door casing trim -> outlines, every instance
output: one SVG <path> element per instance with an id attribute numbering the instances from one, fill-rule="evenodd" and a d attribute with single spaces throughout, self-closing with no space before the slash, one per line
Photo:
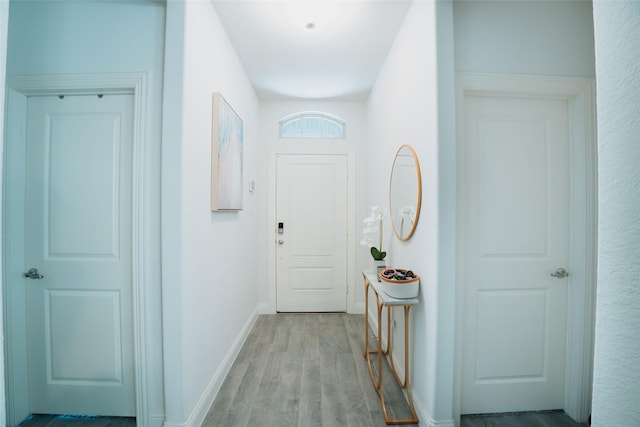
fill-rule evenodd
<path id="1" fill-rule="evenodd" d="M 290 148 L 278 147 L 271 150 L 269 157 L 268 217 L 267 223 L 268 267 L 268 293 L 266 306 L 261 306 L 261 314 L 268 314 L 276 313 L 277 302 L 276 297 L 276 253 L 275 234 L 276 212 L 276 192 L 277 188 L 276 171 L 277 158 L 278 154 L 291 155 L 342 155 L 347 157 L 347 187 L 347 236 L 354 236 L 355 188 L 354 175 L 355 167 L 354 150 L 316 147 L 300 148 Z M 355 305 L 355 245 L 352 238 L 347 238 L 347 313 L 365 312 Z"/>
<path id="2" fill-rule="evenodd" d="M 590 78 L 493 74 L 458 73 L 456 79 L 457 174 L 457 235 L 456 326 L 454 378 L 454 417 L 459 423 L 461 408 L 461 394 L 464 310 L 464 253 L 465 231 L 464 227 L 465 197 L 463 174 L 465 169 L 464 142 L 464 96 L 471 95 L 550 98 L 566 100 L 568 106 L 569 120 L 570 198 L 570 246 L 568 299 L 566 371 L 564 397 L 564 411 L 578 422 L 586 422 L 591 410 L 595 312 L 597 246 L 597 154 L 595 96 L 595 80 Z"/>
<path id="3" fill-rule="evenodd" d="M 29 96 L 94 94 L 103 93 L 124 93 L 133 95 L 133 158 L 132 183 L 132 269 L 134 349 L 134 367 L 137 426 L 147 426 L 150 420 L 148 396 L 149 375 L 146 368 L 148 352 L 146 315 L 150 309 L 146 296 L 144 239 L 145 193 L 145 159 L 147 103 L 147 73 L 101 73 L 96 74 L 28 75 L 7 76 L 7 110 L 5 150 L 3 208 L 3 259 L 5 267 L 3 271 L 3 289 L 5 317 L 5 343 L 7 374 L 7 425 L 16 425 L 29 415 L 26 362 L 26 342 L 24 338 L 24 321 L 20 320 L 24 313 L 24 293 L 23 280 L 19 274 L 24 265 L 24 250 L 5 250 L 10 247 L 24 249 L 23 239 L 24 233 L 24 178 L 19 178 L 10 170 L 25 163 L 24 151 L 15 148 L 23 147 L 26 136 L 26 120 L 27 100 Z"/>

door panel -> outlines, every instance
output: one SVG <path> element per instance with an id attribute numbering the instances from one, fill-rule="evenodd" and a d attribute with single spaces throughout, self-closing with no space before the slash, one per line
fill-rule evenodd
<path id="1" fill-rule="evenodd" d="M 88 96 L 30 97 L 28 101 L 26 233 L 26 268 L 37 267 L 44 278 L 26 280 L 29 389 L 30 411 L 34 413 L 51 413 L 135 416 L 133 361 L 131 234 L 132 95 Z"/>
<path id="2" fill-rule="evenodd" d="M 464 265 L 465 311 L 462 394 L 462 413 L 477 413 L 556 409 L 563 408 L 567 304 L 567 279 L 552 278 L 549 273 L 568 263 L 568 119 L 566 102 L 562 100 L 479 96 L 465 96 L 465 193 L 466 235 Z"/>
<path id="3" fill-rule="evenodd" d="M 121 118 L 119 114 L 109 113 L 75 114 L 49 114 L 44 120 L 49 132 L 45 149 L 44 171 L 46 176 L 43 199 L 48 219 L 44 224 L 45 245 L 48 258 L 91 258 L 96 257 L 117 258 L 119 247 L 119 199 L 116 194 L 119 190 L 120 146 L 119 128 Z M 72 99 L 66 98 L 53 103 L 64 103 L 66 108 Z"/>
<path id="4" fill-rule="evenodd" d="M 347 163 L 345 155 L 277 155 L 277 221 L 283 224 L 282 233 L 276 234 L 277 246 L 277 311 L 346 311 L 347 267 Z"/>

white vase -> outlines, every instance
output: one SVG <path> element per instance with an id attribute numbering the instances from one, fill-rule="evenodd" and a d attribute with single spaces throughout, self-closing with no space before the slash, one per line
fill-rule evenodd
<path id="1" fill-rule="evenodd" d="M 380 277 L 380 273 L 386 268 L 386 260 L 382 259 L 384 260 L 373 260 L 377 277 L 377 278 L 379 282 L 381 281 Z"/>

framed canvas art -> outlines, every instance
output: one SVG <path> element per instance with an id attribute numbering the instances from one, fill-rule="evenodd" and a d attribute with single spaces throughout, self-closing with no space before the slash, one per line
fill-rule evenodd
<path id="1" fill-rule="evenodd" d="M 211 211 L 233 211 L 242 210 L 243 206 L 243 124 L 242 120 L 219 93 L 213 93 L 212 141 L 211 162 Z"/>

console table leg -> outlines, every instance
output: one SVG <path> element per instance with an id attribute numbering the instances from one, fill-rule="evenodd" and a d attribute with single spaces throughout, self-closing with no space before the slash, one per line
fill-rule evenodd
<path id="1" fill-rule="evenodd" d="M 370 328 L 368 319 L 369 307 L 369 291 L 372 286 L 365 275 L 363 273 L 365 292 L 365 343 L 364 356 L 366 359 L 370 377 L 374 387 L 378 394 L 385 422 L 387 425 L 417 424 L 419 421 L 415 412 L 409 381 L 410 372 L 409 367 L 410 334 L 409 333 L 409 315 L 411 304 L 401 304 L 395 303 L 394 306 L 402 306 L 404 309 L 404 344 L 405 358 L 404 377 L 402 381 L 398 374 L 393 360 L 392 347 L 391 306 L 387 303 L 385 299 L 381 299 L 377 289 L 373 288 L 376 300 L 377 330 L 377 345 L 375 350 L 369 349 L 369 330 Z M 411 414 L 411 418 L 399 419 L 390 419 L 386 407 L 384 392 L 382 384 L 383 380 L 382 357 L 387 355 L 392 372 L 400 388 L 406 392 L 406 396 Z M 385 306 L 387 307 L 387 344 L 386 349 L 383 349 L 382 342 L 382 313 Z M 371 361 L 370 353 L 376 353 L 378 358 L 378 374 L 376 379 Z"/>

